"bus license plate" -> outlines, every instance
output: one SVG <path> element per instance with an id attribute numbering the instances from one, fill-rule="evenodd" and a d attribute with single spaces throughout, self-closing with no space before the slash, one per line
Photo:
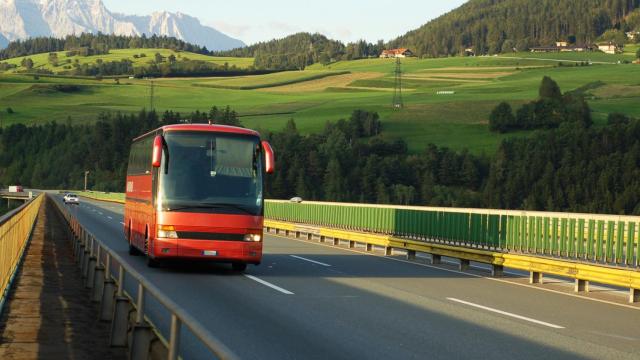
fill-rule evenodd
<path id="1" fill-rule="evenodd" d="M 204 250 L 203 253 L 204 256 L 216 256 L 218 255 L 217 251 L 213 250 Z"/>

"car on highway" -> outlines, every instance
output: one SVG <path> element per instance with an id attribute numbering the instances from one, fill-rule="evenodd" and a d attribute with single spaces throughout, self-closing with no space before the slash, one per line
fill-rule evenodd
<path id="1" fill-rule="evenodd" d="M 63 200 L 65 204 L 72 204 L 79 205 L 79 200 L 78 195 L 72 193 L 68 193 L 64 195 Z"/>

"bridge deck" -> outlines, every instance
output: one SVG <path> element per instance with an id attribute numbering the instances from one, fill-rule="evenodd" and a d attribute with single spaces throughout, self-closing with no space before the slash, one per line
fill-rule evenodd
<path id="1" fill-rule="evenodd" d="M 76 359 L 107 358 L 114 359 L 125 358 L 125 352 L 121 349 L 109 349 L 108 342 L 109 325 L 98 322 L 96 318 L 97 310 L 90 305 L 89 292 L 84 288 L 82 280 L 74 264 L 67 233 L 58 214 L 53 208 L 49 200 L 45 200 L 44 206 L 40 210 L 35 229 L 22 266 L 0 322 L 0 359 Z"/>

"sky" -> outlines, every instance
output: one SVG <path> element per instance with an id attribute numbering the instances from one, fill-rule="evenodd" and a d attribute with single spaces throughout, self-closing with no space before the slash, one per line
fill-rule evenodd
<path id="1" fill-rule="evenodd" d="M 239 39 L 248 44 L 279 38 L 298 32 L 319 32 L 331 38 L 347 42 L 364 39 L 372 43 L 380 39 L 387 41 L 418 27 L 429 21 L 463 4 L 467 0 L 401 0 L 393 1 L 369 0 L 324 0 L 320 1 L 262 0 L 221 1 L 217 0 L 102 0 L 110 11 L 134 15 L 147 15 L 154 11 L 181 12 L 199 18 L 203 24 L 211 26 L 226 34 Z"/>

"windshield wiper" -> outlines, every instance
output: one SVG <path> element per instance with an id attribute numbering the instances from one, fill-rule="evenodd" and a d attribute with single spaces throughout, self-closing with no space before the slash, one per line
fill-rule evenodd
<path id="1" fill-rule="evenodd" d="M 204 209 L 213 208 L 213 206 L 207 205 L 189 205 L 187 206 L 183 206 L 172 208 L 167 208 L 167 211 L 175 211 L 189 209 Z"/>
<path id="2" fill-rule="evenodd" d="M 255 215 L 254 213 L 247 209 L 239 205 L 230 203 L 203 203 L 206 205 L 215 208 L 231 208 L 239 210 L 251 215 Z"/>
<path id="3" fill-rule="evenodd" d="M 255 215 L 254 213 L 247 209 L 243 207 L 236 204 L 226 203 L 203 203 L 198 205 L 190 205 L 167 209 L 167 211 L 176 211 L 188 209 L 202 209 L 225 208 L 230 208 L 238 210 L 250 215 Z"/>

